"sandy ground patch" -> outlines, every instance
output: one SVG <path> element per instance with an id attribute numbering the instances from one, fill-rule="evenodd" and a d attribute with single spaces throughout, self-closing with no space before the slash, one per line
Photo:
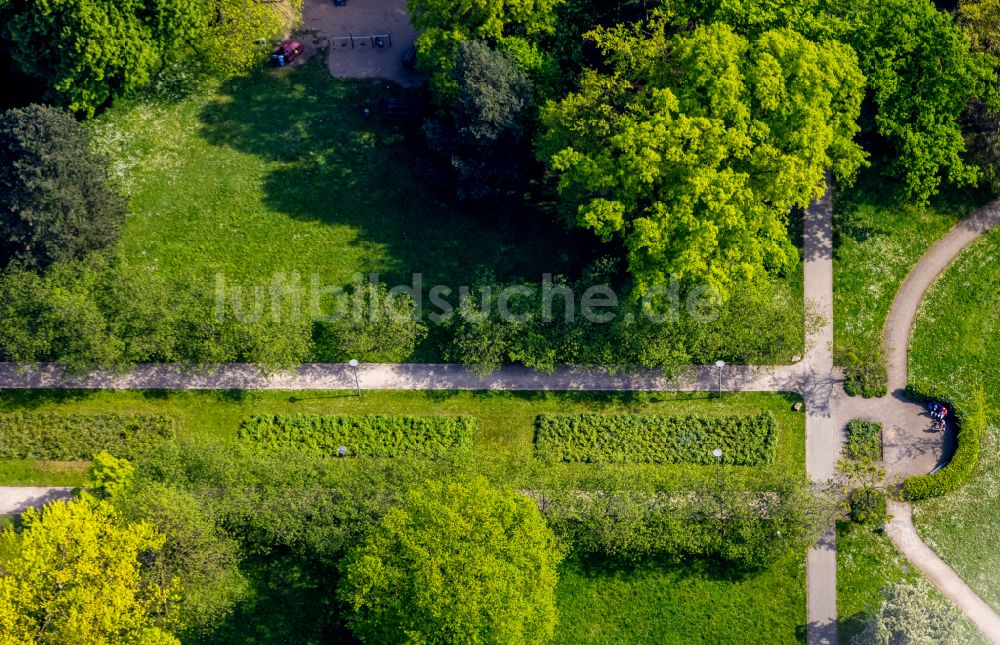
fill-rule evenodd
<path id="1" fill-rule="evenodd" d="M 394 81 L 406 87 L 416 87 L 426 80 L 420 75 L 407 71 L 402 64 L 403 55 L 413 45 L 417 34 L 410 24 L 405 0 L 347 0 L 347 6 L 335 6 L 332 0 L 304 0 L 302 12 L 301 42 L 314 47 L 329 47 L 327 65 L 332 76 L 342 78 L 381 78 Z M 370 39 L 371 35 L 386 35 L 382 39 L 383 47 L 378 46 Z M 343 38 L 354 36 L 353 41 Z"/>

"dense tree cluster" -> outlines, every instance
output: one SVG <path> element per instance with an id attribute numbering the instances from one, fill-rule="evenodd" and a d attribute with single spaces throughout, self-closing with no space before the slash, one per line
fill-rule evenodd
<path id="1" fill-rule="evenodd" d="M 583 73 L 580 90 L 544 108 L 539 152 L 554 171 L 572 222 L 594 231 L 603 240 L 622 239 L 628 252 L 629 270 L 640 291 L 669 284 L 672 277 L 690 283 L 706 283 L 722 291 L 788 269 L 798 256 L 787 235 L 788 214 L 793 207 L 803 208 L 824 192 L 824 173 L 832 166 L 840 177 L 850 179 L 863 162 L 863 154 L 854 141 L 864 82 L 851 49 L 837 42 L 814 43 L 792 30 L 770 31 L 751 41 L 718 22 L 668 39 L 664 17 L 635 28 L 602 29 L 591 34 L 612 70 L 608 75 L 590 70 Z"/>
<path id="2" fill-rule="evenodd" d="M 146 578 L 140 560 L 142 554 L 157 552 L 164 544 L 164 537 L 147 522 L 128 523 L 107 503 L 85 497 L 73 502 L 55 501 L 40 511 L 29 509 L 22 517 L 23 528 L 17 532 L 8 526 L 0 536 L 0 640 L 7 643 L 35 644 L 50 643 L 139 643 L 143 645 L 172 645 L 180 642 L 163 628 L 163 613 L 170 597 L 172 579 L 161 585 Z"/>
<path id="3" fill-rule="evenodd" d="M 437 94 L 451 106 L 464 81 L 454 75 L 459 45 L 440 46 L 443 33 L 457 39 L 478 39 L 501 52 L 544 51 L 561 73 L 558 90 L 546 85 L 539 121 L 531 123 L 539 159 L 546 163 L 567 220 L 624 249 L 637 294 L 674 276 L 691 283 L 709 283 L 724 293 L 784 272 L 798 257 L 787 232 L 788 216 L 821 193 L 828 170 L 845 185 L 873 154 L 882 171 L 900 177 L 913 200 L 926 201 L 945 183 L 964 187 L 996 176 L 996 45 L 999 13 L 991 0 L 964 0 L 955 16 L 929 1 L 883 0 L 760 2 L 674 0 L 657 7 L 627 1 L 586 8 L 575 2 L 520 7 L 534 16 L 509 19 L 498 4 L 495 22 L 453 10 L 448 3 L 412 2 L 419 20 L 434 22 L 435 35 L 426 39 L 424 64 L 452 84 Z M 537 59 L 514 54 L 514 60 L 533 82 L 539 81 Z M 554 11 L 557 30 L 521 27 L 550 25 Z M 488 36 L 476 31 L 489 23 Z M 512 49 L 510 37 L 524 41 Z"/>
<path id="4" fill-rule="evenodd" d="M 343 563 L 344 577 L 338 594 L 352 609 L 351 629 L 367 643 L 423 642 L 428 643 L 544 643 L 552 639 L 556 621 L 555 590 L 560 553 L 556 541 L 532 500 L 512 491 L 502 494 L 480 478 L 469 482 L 429 482 L 409 492 L 400 506 L 390 509 L 377 525 Z"/>
<path id="5" fill-rule="evenodd" d="M 117 241 L 126 213 L 125 200 L 108 187 L 108 163 L 91 151 L 88 134 L 76 120 L 66 112 L 45 106 L 33 105 L 25 108 L 10 110 L 0 115 L 0 261 L 6 256 L 15 258 L 30 266 L 43 268 L 58 260 L 81 259 L 89 252 L 103 249 Z"/>
<path id="6" fill-rule="evenodd" d="M 4 36 L 12 57 L 25 73 L 36 77 L 48 84 L 50 96 L 73 111 L 91 114 L 115 97 L 131 93 L 147 85 L 154 76 L 170 65 L 180 63 L 193 68 L 207 68 L 217 73 L 243 72 L 260 61 L 261 51 L 257 40 L 274 38 L 297 15 L 301 0 L 278 3 L 253 0 L 52 0 L 44 3 L 31 0 L 10 0 L 0 5 Z"/>

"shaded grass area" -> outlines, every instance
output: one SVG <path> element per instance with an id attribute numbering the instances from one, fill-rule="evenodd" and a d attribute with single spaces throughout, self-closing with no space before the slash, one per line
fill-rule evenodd
<path id="1" fill-rule="evenodd" d="M 299 68 L 265 71 L 233 80 L 174 103 L 133 102 L 114 107 L 99 118 L 94 127 L 100 149 L 112 160 L 116 183 L 130 196 L 131 213 L 119 245 L 126 261 L 137 270 L 154 270 L 172 279 L 188 278 L 213 284 L 220 275 L 227 285 L 268 286 L 275 274 L 299 274 L 308 288 L 314 275 L 319 284 L 341 287 L 350 284 L 354 275 L 375 273 L 390 284 L 412 285 L 412 273 L 420 273 L 426 289 L 438 283 L 456 289 L 473 281 L 480 266 L 490 267 L 499 279 L 541 279 L 542 272 L 574 274 L 598 247 L 592 236 L 581 231 L 567 232 L 551 215 L 524 208 L 501 227 L 493 215 L 465 207 L 444 194 L 423 171 L 430 165 L 419 141 L 419 123 L 392 123 L 380 118 L 379 99 L 401 95 L 405 91 L 383 82 L 333 79 L 316 59 Z M 417 359 L 435 358 L 435 347 L 423 346 Z M 361 116 L 365 106 L 374 109 L 372 119 Z"/>
<path id="2" fill-rule="evenodd" d="M 864 628 L 867 617 L 877 608 L 881 601 L 880 592 L 884 586 L 903 580 L 913 581 L 919 577 L 895 548 L 885 533 L 850 522 L 837 522 L 837 596 L 839 625 L 838 637 L 843 642 L 848 642 Z"/>
<path id="3" fill-rule="evenodd" d="M 843 365 L 848 352 L 864 358 L 874 356 L 880 351 L 884 323 L 896 294 L 912 267 L 927 250 L 958 221 L 990 198 L 984 192 L 945 190 L 926 207 L 912 204 L 900 196 L 900 186 L 869 168 L 859 179 L 856 185 L 837 193 L 834 202 L 834 345 L 836 360 Z"/>
<path id="4" fill-rule="evenodd" d="M 988 410 L 988 423 L 978 465 L 964 487 L 944 497 L 922 501 L 915 508 L 914 520 L 923 539 L 949 563 L 977 593 L 995 608 L 1000 609 L 1000 550 L 988 536 L 1000 535 L 1000 458 L 996 455 L 1000 441 L 1000 282 L 1000 231 L 994 231 L 964 252 L 929 291 L 916 320 L 910 355 L 910 379 L 921 384 L 933 387 L 953 398 L 958 406 L 969 409 L 977 388 L 983 386 Z"/>
<path id="5" fill-rule="evenodd" d="M 782 559 L 767 570 L 742 576 L 706 564 L 692 563 L 684 567 L 661 567 L 653 565 L 627 569 L 611 569 L 571 561 L 562 567 L 557 595 L 560 620 L 554 642 L 559 644 L 666 643 L 792 643 L 804 641 L 805 611 L 805 554 Z"/>
<path id="6" fill-rule="evenodd" d="M 66 413 L 96 413 L 105 412 L 166 414 L 178 419 L 178 438 L 194 440 L 235 440 L 241 420 L 253 414 L 321 413 L 326 414 L 439 415 L 469 415 L 478 418 L 480 427 L 473 451 L 477 468 L 486 474 L 527 483 L 547 473 L 571 477 L 595 471 L 596 465 L 547 463 L 534 458 L 533 439 L 535 418 L 538 414 L 575 413 L 687 415 L 724 416 L 772 412 L 778 427 L 778 448 L 776 462 L 767 468 L 727 467 L 734 477 L 765 478 L 777 473 L 804 474 L 804 415 L 790 410 L 799 397 L 789 394 L 731 393 L 718 398 L 706 393 L 655 393 L 633 392 L 582 393 L 564 392 L 364 392 L 360 398 L 352 392 L 200 391 L 89 391 L 5 390 L 0 396 L 0 412 L 27 410 Z M 712 466 L 682 464 L 666 467 L 651 465 L 630 465 L 623 469 L 640 479 L 648 476 L 650 483 L 682 487 L 712 471 Z M 23 466 L 0 463 L 0 484 L 17 484 Z M 614 471 L 614 465 L 600 467 Z"/>

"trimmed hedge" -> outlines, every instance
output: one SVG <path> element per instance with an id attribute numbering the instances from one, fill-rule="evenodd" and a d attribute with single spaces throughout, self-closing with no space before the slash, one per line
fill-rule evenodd
<path id="1" fill-rule="evenodd" d="M 388 457 L 404 455 L 440 456 L 457 447 L 468 445 L 479 427 L 475 417 L 461 416 L 457 417 L 437 416 L 424 417 L 371 415 L 363 416 L 348 416 L 299 414 L 295 415 L 255 415 L 244 420 L 237 435 L 242 439 L 256 443 L 262 449 L 269 450 L 293 448 L 309 450 L 323 455 L 336 456 L 339 446 L 346 446 L 349 456 Z"/>
<path id="2" fill-rule="evenodd" d="M 951 410 L 958 429 L 956 449 L 949 463 L 938 471 L 928 475 L 910 477 L 903 483 L 903 492 L 906 498 L 913 501 L 944 495 L 960 488 L 971 475 L 978 461 L 982 436 L 985 431 L 986 423 L 985 402 L 980 399 L 976 404 L 976 409 L 971 413 L 959 410 L 953 400 L 939 393 L 932 387 L 919 387 L 912 384 L 907 386 L 907 396 L 918 403 L 926 403 L 934 400 L 942 403 Z"/>
<path id="3" fill-rule="evenodd" d="M 881 461 L 883 457 L 882 438 L 881 439 L 882 424 L 861 419 L 853 419 L 847 425 L 848 444 L 846 448 L 847 456 L 856 460 L 867 458 L 874 462 Z"/>
<path id="4" fill-rule="evenodd" d="M 159 415 L 134 415 L 113 413 L 88 415 L 61 415 L 49 413 L 18 413 L 0 414 L 0 459 L 88 460 L 102 450 L 121 458 L 132 459 L 164 441 L 173 439 L 176 433 L 176 423 L 173 418 Z"/>
<path id="5" fill-rule="evenodd" d="M 663 464 L 686 463 L 709 465 L 717 462 L 712 450 L 723 449 L 722 463 L 748 466 L 774 463 L 777 451 L 777 429 L 775 420 L 771 412 L 755 415 L 718 417 L 580 414 L 576 415 L 540 415 L 536 418 L 535 447 L 537 456 L 569 462 L 614 463 L 656 463 Z"/>

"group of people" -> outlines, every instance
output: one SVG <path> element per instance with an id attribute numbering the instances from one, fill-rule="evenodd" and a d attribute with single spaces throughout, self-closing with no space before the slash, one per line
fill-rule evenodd
<path id="1" fill-rule="evenodd" d="M 937 402 L 933 402 L 928 403 L 928 410 L 931 417 L 934 421 L 934 428 L 944 428 L 948 413 L 948 409 L 943 405 Z"/>

